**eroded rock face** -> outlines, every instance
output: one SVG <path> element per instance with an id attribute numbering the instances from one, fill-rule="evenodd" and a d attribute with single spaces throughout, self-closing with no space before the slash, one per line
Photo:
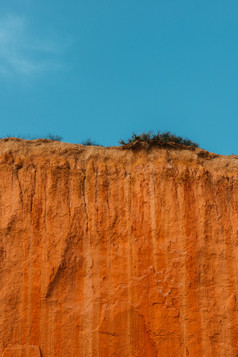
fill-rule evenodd
<path id="1" fill-rule="evenodd" d="M 41 357 L 41 353 L 39 347 L 40 346 L 24 345 L 8 345 L 6 349 L 4 351 L 2 356 L 5 357 Z"/>
<path id="2" fill-rule="evenodd" d="M 236 157 L 212 156 L 198 150 L 194 151 L 159 149 L 135 152 L 113 148 L 100 148 L 41 141 L 1 140 L 0 145 L 0 352 L 4 357 L 27 356 L 27 347 L 35 351 L 31 356 L 62 357 L 113 357 L 238 356 L 238 265 L 238 161 Z"/>

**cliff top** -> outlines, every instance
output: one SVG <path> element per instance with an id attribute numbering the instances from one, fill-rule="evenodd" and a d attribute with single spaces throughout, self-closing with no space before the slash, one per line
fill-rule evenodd
<path id="1" fill-rule="evenodd" d="M 27 140 L 16 138 L 5 138 L 0 140 L 0 163 L 13 160 L 18 160 L 22 161 L 25 156 L 25 161 L 34 161 L 34 159 L 50 160 L 57 160 L 59 157 L 61 162 L 65 160 L 87 161 L 90 159 L 95 159 L 100 158 L 106 161 L 112 159 L 134 162 L 146 157 L 148 161 L 162 159 L 166 159 L 168 163 L 180 161 L 184 163 L 197 164 L 204 166 L 216 166 L 220 168 L 238 168 L 238 155 L 221 155 L 209 152 L 199 148 L 194 148 L 190 149 L 184 146 L 177 147 L 169 146 L 165 147 L 147 146 L 141 147 L 136 150 L 131 150 L 131 146 L 114 146 L 110 147 L 94 146 L 85 146 L 81 144 L 73 144 L 45 139 Z"/>

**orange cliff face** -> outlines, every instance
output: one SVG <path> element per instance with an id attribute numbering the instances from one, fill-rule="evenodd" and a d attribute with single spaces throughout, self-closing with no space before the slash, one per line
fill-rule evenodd
<path id="1" fill-rule="evenodd" d="M 78 145 L 53 142 L 6 139 L 0 142 L 0 356 L 9 357 L 146 357 L 214 356 L 229 357 L 238 356 L 238 158 L 212 155 L 198 149 L 194 151 L 165 149 L 142 150 L 135 152 L 118 148 L 85 147 Z"/>

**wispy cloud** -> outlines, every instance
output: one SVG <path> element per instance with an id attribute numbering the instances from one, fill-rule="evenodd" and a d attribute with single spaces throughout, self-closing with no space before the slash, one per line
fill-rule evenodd
<path id="1" fill-rule="evenodd" d="M 0 19 L 0 74 L 11 75 L 32 75 L 41 72 L 56 70 L 64 67 L 62 60 L 62 53 L 65 49 L 61 44 L 49 39 L 40 38 L 35 38 L 31 34 L 31 29 L 25 18 L 18 16 L 8 16 Z"/>

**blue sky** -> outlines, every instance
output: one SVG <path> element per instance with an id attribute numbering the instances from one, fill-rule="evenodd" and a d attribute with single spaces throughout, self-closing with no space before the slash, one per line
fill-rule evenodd
<path id="1" fill-rule="evenodd" d="M 29 134 L 42 136 L 52 133 L 63 136 L 64 141 L 78 143 L 89 137 L 99 143 L 105 145 L 117 145 L 119 140 L 128 138 L 134 130 L 137 133 L 150 130 L 170 131 L 199 143 L 202 148 L 221 154 L 238 154 L 238 0 L 158 0 L 154 1 L 130 0 L 111 1 L 107 0 L 73 0 L 67 1 L 43 0 L 0 0 L 0 136 Z"/>

